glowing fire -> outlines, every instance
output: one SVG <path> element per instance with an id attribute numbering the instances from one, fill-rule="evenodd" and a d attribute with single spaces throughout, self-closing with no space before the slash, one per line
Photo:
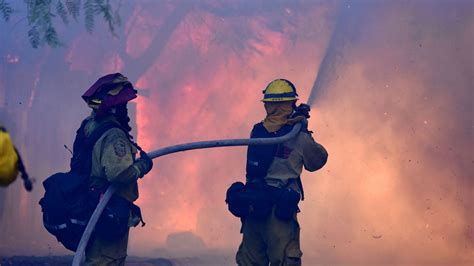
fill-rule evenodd
<path id="1" fill-rule="evenodd" d="M 353 245 L 382 250 L 382 254 L 390 254 L 393 245 L 417 245 L 412 251 L 420 255 L 426 245 L 439 251 L 438 258 L 449 258 L 461 254 L 444 243 L 442 239 L 458 239 L 466 225 L 464 220 L 457 218 L 451 220 L 449 233 L 442 231 L 442 222 L 430 220 L 429 214 L 438 217 L 434 212 L 418 213 L 419 208 L 428 200 L 431 207 L 452 217 L 462 217 L 462 210 L 451 201 L 434 203 L 432 199 L 422 199 L 413 206 L 411 192 L 405 192 L 406 180 L 406 174 L 430 175 L 437 180 L 443 180 L 443 173 L 435 174 L 425 168 L 407 169 L 406 159 L 423 156 L 409 145 L 419 145 L 430 133 L 419 127 L 439 124 L 433 115 L 433 111 L 422 107 L 409 125 L 422 134 L 415 141 L 409 132 L 401 136 L 397 126 L 405 129 L 398 117 L 406 106 L 420 105 L 414 94 L 423 94 L 423 86 L 417 78 L 399 69 L 397 75 L 376 78 L 368 76 L 365 69 L 378 66 L 379 61 L 398 63 L 394 57 L 379 57 L 374 61 L 368 56 L 364 62 L 350 64 L 339 69 L 341 77 L 317 103 L 311 125 L 316 132 L 315 137 L 328 147 L 330 154 L 330 163 L 320 174 L 304 176 L 309 200 L 303 203 L 302 224 L 305 232 L 302 243 L 319 243 L 323 234 L 328 239 L 318 246 L 320 250 L 329 249 L 336 256 L 350 253 L 353 258 L 366 255 Z M 315 71 L 326 43 L 318 41 L 321 36 L 328 36 L 328 29 L 319 29 L 319 36 L 312 35 L 293 41 L 289 36 L 308 21 L 303 20 L 282 27 L 281 32 L 268 28 L 269 21 L 260 17 L 240 19 L 225 19 L 200 11 L 189 14 L 178 27 L 154 65 L 137 83 L 139 87 L 152 88 L 149 97 L 138 100 L 139 139 L 147 149 L 188 141 L 217 138 L 247 136 L 252 124 L 263 118 L 263 111 L 259 101 L 261 90 L 267 82 L 277 77 L 285 77 L 295 81 L 303 100 L 309 94 Z M 162 243 L 168 234 L 178 231 L 192 231 L 204 239 L 209 247 L 235 247 L 238 240 L 238 221 L 234 220 L 226 213 L 223 201 L 225 188 L 234 180 L 243 179 L 245 150 L 221 150 L 199 151 L 162 158 L 157 161 L 153 174 L 141 182 L 142 195 L 139 201 L 154 227 L 133 232 L 133 245 L 140 247 Z M 312 17 L 321 17 L 331 9 L 321 10 L 314 7 L 305 11 Z M 240 22 L 249 32 L 247 36 L 234 36 L 242 33 L 232 28 Z M 307 248 L 307 255 L 319 257 L 319 251 Z M 347 220 L 351 225 L 335 221 L 333 217 Z M 244 48 L 236 51 L 236 39 Z M 412 217 L 409 225 L 404 224 L 405 217 Z M 320 209 L 315 213 L 311 212 L 315 204 Z M 227 40 L 223 41 L 219 35 L 225 33 Z M 330 242 L 347 248 L 338 249 Z M 141 35 L 133 34 L 134 38 L 141 40 Z M 400 254 L 400 262 L 408 258 Z M 335 228 L 327 223 L 338 224 Z"/>
<path id="2" fill-rule="evenodd" d="M 464 5 L 447 5 L 355 4 L 346 7 L 347 20 L 338 30 L 341 35 L 331 81 L 320 93 L 313 108 L 310 125 L 316 140 L 329 150 L 329 164 L 318 173 L 302 175 L 307 198 L 301 205 L 302 246 L 305 256 L 327 265 L 342 264 L 346 262 L 369 261 L 376 265 L 391 263 L 396 265 L 442 263 L 453 265 L 471 262 L 474 255 L 472 146 L 472 58 L 467 55 L 472 49 L 474 22 Z M 230 1 L 225 5 L 217 1 L 206 1 L 206 5 L 196 5 L 186 10 L 179 4 L 156 2 L 136 3 L 124 26 L 125 36 L 107 44 L 107 52 L 97 49 L 105 38 L 82 34 L 72 41 L 65 58 L 71 70 L 82 73 L 122 71 L 135 72 L 129 63 L 142 58 L 160 39 L 163 44 L 150 64 L 137 74 L 135 85 L 140 91 L 137 106 L 138 143 L 147 151 L 178 143 L 219 138 L 247 137 L 253 124 L 264 118 L 264 111 L 260 102 L 262 88 L 271 80 L 282 77 L 294 81 L 303 102 L 308 98 L 331 35 L 335 28 L 339 5 L 332 3 L 303 2 L 249 7 L 243 13 L 236 1 Z M 167 238 L 172 233 L 189 231 L 202 238 L 208 248 L 236 249 L 240 238 L 239 231 L 240 223 L 227 212 L 224 200 L 226 187 L 234 181 L 244 179 L 245 148 L 229 148 L 186 152 L 159 158 L 151 174 L 139 181 L 140 197 L 137 203 L 141 206 L 147 227 L 132 230 L 130 244 L 132 254 L 156 255 L 157 249 L 165 247 Z M 18 64 L 17 57 L 8 55 L 7 63 Z M 176 14 L 184 16 L 177 23 L 171 23 Z M 22 211 L 26 203 L 21 201 Z"/>

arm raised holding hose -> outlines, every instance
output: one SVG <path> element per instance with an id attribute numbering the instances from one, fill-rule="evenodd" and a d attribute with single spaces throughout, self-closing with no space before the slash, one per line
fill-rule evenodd
<path id="1" fill-rule="evenodd" d="M 323 167 L 326 163 L 328 155 L 324 147 L 315 141 L 307 127 L 310 109 L 310 105 L 302 104 L 296 106 L 297 96 L 296 89 L 293 83 L 285 79 L 276 79 L 268 84 L 264 91 L 264 97 L 262 101 L 267 114 L 264 120 L 254 126 L 251 134 L 252 138 L 270 138 L 284 134 L 294 124 L 299 122 L 303 124 L 302 130 L 293 138 L 278 144 L 267 146 L 249 146 L 247 153 L 246 170 L 246 183 L 236 182 L 228 189 L 226 201 L 232 214 L 240 218 L 242 222 L 241 232 L 243 236 L 236 257 L 237 265 L 301 265 L 301 255 L 299 236 L 299 225 L 296 218 L 299 211 L 298 205 L 299 201 L 304 199 L 303 185 L 300 176 L 304 168 L 310 171 L 315 171 Z"/>

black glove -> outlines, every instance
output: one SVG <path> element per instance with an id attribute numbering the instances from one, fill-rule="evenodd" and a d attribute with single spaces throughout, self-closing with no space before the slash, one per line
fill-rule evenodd
<path id="1" fill-rule="evenodd" d="M 292 118 L 300 116 L 303 116 L 304 118 L 301 122 L 302 126 L 301 131 L 303 132 L 310 133 L 310 134 L 314 132 L 308 130 L 308 119 L 310 118 L 310 114 L 311 108 L 309 105 L 303 103 L 296 107 L 296 108 L 293 114 L 292 113 Z"/>
<path id="2" fill-rule="evenodd" d="M 309 105 L 303 103 L 296 107 L 295 111 L 292 116 L 292 117 L 303 116 L 307 119 L 310 118 L 310 114 L 311 108 Z"/>
<path id="3" fill-rule="evenodd" d="M 29 179 L 24 179 L 24 186 L 27 191 L 32 191 L 33 187 L 32 181 Z"/>
<path id="4" fill-rule="evenodd" d="M 141 178 L 147 174 L 152 168 L 153 166 L 153 162 L 151 158 L 143 151 L 140 151 L 140 158 L 135 161 L 134 164 L 139 170 L 139 177 Z"/>

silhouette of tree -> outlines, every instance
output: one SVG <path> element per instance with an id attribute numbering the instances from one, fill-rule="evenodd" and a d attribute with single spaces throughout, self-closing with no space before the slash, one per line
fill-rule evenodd
<path id="1" fill-rule="evenodd" d="M 25 0 L 24 3 L 26 6 L 26 17 L 30 28 L 28 32 L 28 36 L 32 47 L 37 48 L 42 45 L 46 44 L 52 47 L 58 47 L 63 45 L 57 33 L 53 19 L 59 17 L 64 24 L 69 24 L 71 18 L 77 22 L 83 11 L 84 23 L 86 29 L 89 33 L 93 32 L 96 17 L 101 16 L 107 24 L 111 34 L 115 36 L 115 28 L 121 25 L 121 19 L 119 13 L 121 2 L 120 0 L 116 3 L 116 8 L 113 8 L 110 0 Z M 20 11 L 15 10 L 7 0 L 0 0 L 0 14 L 4 21 L 8 22 L 13 14 Z"/>

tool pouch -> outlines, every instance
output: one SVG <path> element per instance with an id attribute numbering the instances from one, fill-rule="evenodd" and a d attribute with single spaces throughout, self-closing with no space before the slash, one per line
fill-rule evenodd
<path id="1" fill-rule="evenodd" d="M 293 219 L 295 214 L 299 211 L 298 204 L 300 200 L 300 194 L 296 191 L 292 189 L 288 188 L 284 188 L 279 192 L 281 193 L 275 205 L 275 216 L 280 219 L 287 221 Z"/>
<path id="2" fill-rule="evenodd" d="M 137 220 L 129 218 L 138 217 L 138 221 L 142 221 L 142 227 L 144 223 L 141 216 L 141 212 L 139 207 L 125 199 L 117 195 L 113 195 L 104 210 L 104 211 L 99 219 L 95 229 L 95 234 L 104 239 L 113 240 L 119 239 L 125 235 L 130 225 L 135 226 L 139 223 L 130 224 L 130 220 Z"/>
<path id="3" fill-rule="evenodd" d="M 245 185 L 241 182 L 236 182 L 231 185 L 227 191 L 226 196 L 226 201 L 229 210 L 235 217 L 244 218 L 250 216 L 261 219 L 265 219 L 270 215 L 275 202 L 273 194 L 275 190 L 267 185 L 255 184 L 247 184 Z"/>
<path id="4" fill-rule="evenodd" d="M 129 202 L 123 198 L 117 195 L 113 195 L 104 210 L 102 214 L 97 223 L 95 230 L 95 234 L 102 238 L 110 240 L 114 240 L 120 238 L 125 234 L 128 229 L 128 222 L 130 217 L 130 213 Z"/>
<path id="5" fill-rule="evenodd" d="M 241 218 L 248 216 L 250 202 L 247 201 L 241 197 L 241 195 L 245 189 L 245 185 L 241 182 L 234 182 L 228 189 L 226 193 L 226 200 L 225 200 L 228 206 L 229 211 L 235 216 Z"/>

